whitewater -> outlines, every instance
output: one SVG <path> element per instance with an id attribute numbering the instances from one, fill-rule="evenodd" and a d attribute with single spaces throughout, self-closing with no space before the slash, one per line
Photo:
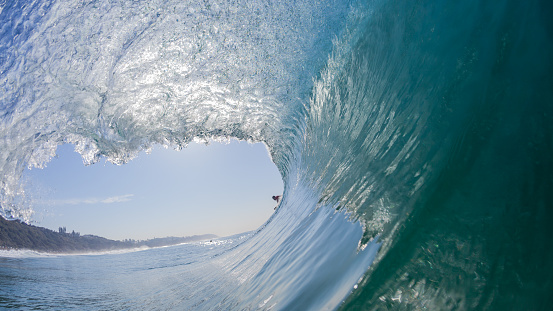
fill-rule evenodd
<path id="1" fill-rule="evenodd" d="M 399 0 L 351 1 L 313 0 L 284 1 L 68 0 L 0 0 L 0 203 L 3 216 L 29 220 L 32 214 L 32 200 L 20 178 L 27 167 L 45 167 L 61 144 L 74 144 L 87 165 L 104 158 L 121 165 L 157 145 L 180 149 L 192 142 L 224 141 L 232 138 L 265 144 L 284 181 L 283 202 L 271 218 L 255 232 L 233 237 L 218 245 L 195 244 L 157 250 L 96 256 L 27 256 L 0 258 L 0 307 L 20 309 L 155 310 L 183 309 L 202 310 L 421 310 L 549 310 L 553 304 L 553 160 L 553 46 L 552 3 L 545 1 L 413 1 Z"/>

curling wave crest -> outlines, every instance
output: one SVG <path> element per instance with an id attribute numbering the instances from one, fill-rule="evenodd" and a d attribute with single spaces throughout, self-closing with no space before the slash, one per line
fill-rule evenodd
<path id="1" fill-rule="evenodd" d="M 121 165 L 156 144 L 183 149 L 190 141 L 237 139 L 265 143 L 284 180 L 285 192 L 280 208 L 257 232 L 243 242 L 197 267 L 214 269 L 197 275 L 195 286 L 212 295 L 159 303 L 193 309 L 400 309 L 543 309 L 551 304 L 553 267 L 551 239 L 553 168 L 549 158 L 553 150 L 553 59 L 551 5 L 542 1 L 437 1 L 429 2 L 398 0 L 358 1 L 185 1 L 13 1 L 0 1 L 0 205 L 4 216 L 28 219 L 32 211 L 19 178 L 26 167 L 42 167 L 54 156 L 58 145 L 72 143 L 88 165 L 104 157 Z"/>

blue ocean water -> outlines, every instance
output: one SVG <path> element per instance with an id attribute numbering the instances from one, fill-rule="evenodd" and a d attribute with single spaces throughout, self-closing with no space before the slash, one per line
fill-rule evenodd
<path id="1" fill-rule="evenodd" d="M 553 194 L 553 75 L 552 4 L 546 1 L 385 1 L 179 1 L 0 1 L 0 134 L 0 202 L 3 215 L 25 219 L 31 214 L 20 176 L 26 166 L 42 167 L 54 155 L 58 144 L 74 143 L 86 163 L 95 163 L 102 157 L 121 164 L 156 144 L 183 149 L 190 141 L 237 139 L 265 143 L 286 184 L 282 204 L 269 221 L 238 245 L 208 253 L 188 268 L 163 266 L 175 257 L 151 250 L 158 274 L 128 273 L 122 278 L 132 284 L 154 278 L 146 288 L 148 304 L 132 293 L 119 296 L 87 295 L 85 291 L 69 292 L 66 297 L 83 297 L 82 309 L 102 309 L 97 298 L 112 301 L 108 308 L 185 309 L 371 310 L 468 309 L 551 309 L 553 269 Z M 25 259 L 40 265 L 56 266 L 66 260 L 119 260 L 117 256 L 141 256 L 135 253 L 102 257 L 76 257 Z M 11 300 L 3 291 L 0 300 L 5 305 L 30 306 L 34 295 Z M 166 251 L 187 254 L 185 246 Z M 17 292 L 17 276 L 9 291 Z M 13 268 L 10 258 L 3 267 Z"/>
<path id="2" fill-rule="evenodd" d="M 30 251 L 4 251 L 0 260 L 0 283 L 3 290 L 0 302 L 1 309 L 34 310 L 65 310 L 69 309 L 92 310 L 165 310 L 173 309 L 186 310 L 201 305 L 206 296 L 198 293 L 229 281 L 220 271 L 217 260 L 213 258 L 239 244 L 249 237 L 251 232 L 227 238 L 162 248 L 79 255 L 59 255 L 43 254 Z M 209 284 L 204 284 L 201 280 L 209 277 L 213 281 Z"/>

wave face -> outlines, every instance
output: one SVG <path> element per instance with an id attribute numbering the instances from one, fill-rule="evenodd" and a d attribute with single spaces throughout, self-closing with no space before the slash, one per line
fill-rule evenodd
<path id="1" fill-rule="evenodd" d="M 37 1 L 0 1 L 0 128 L 1 203 L 3 215 L 27 219 L 30 215 L 27 196 L 19 181 L 24 167 L 44 167 L 60 144 L 74 143 L 88 165 L 104 156 L 114 163 L 124 163 L 155 144 L 183 148 L 191 141 L 234 138 L 265 143 L 285 182 L 284 198 L 276 214 L 247 241 L 211 260 L 210 265 L 223 273 L 208 273 L 204 278 L 218 279 L 218 286 L 203 285 L 209 295 L 186 305 L 201 309 L 399 309 L 545 309 L 552 305 L 553 250 L 552 233 L 553 145 L 553 45 L 550 20 L 551 4 L 545 1 L 465 1 L 457 3 L 446 1 L 296 1 L 292 3 L 241 1 Z"/>

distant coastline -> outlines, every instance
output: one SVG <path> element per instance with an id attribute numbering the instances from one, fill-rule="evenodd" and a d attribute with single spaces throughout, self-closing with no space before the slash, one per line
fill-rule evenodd
<path id="1" fill-rule="evenodd" d="M 26 224 L 18 220 L 7 220 L 0 215 L 0 250 L 18 250 L 25 249 L 42 252 L 58 253 L 94 252 L 145 247 L 160 247 L 217 238 L 217 236 L 212 234 L 208 234 L 185 237 L 174 237 L 156 238 L 142 241 L 128 240 L 122 241 L 112 240 L 97 236 L 91 235 L 83 235 L 73 232 L 69 233 L 65 232 L 65 228 L 60 228 L 59 232 L 54 231 L 46 228 Z"/>

